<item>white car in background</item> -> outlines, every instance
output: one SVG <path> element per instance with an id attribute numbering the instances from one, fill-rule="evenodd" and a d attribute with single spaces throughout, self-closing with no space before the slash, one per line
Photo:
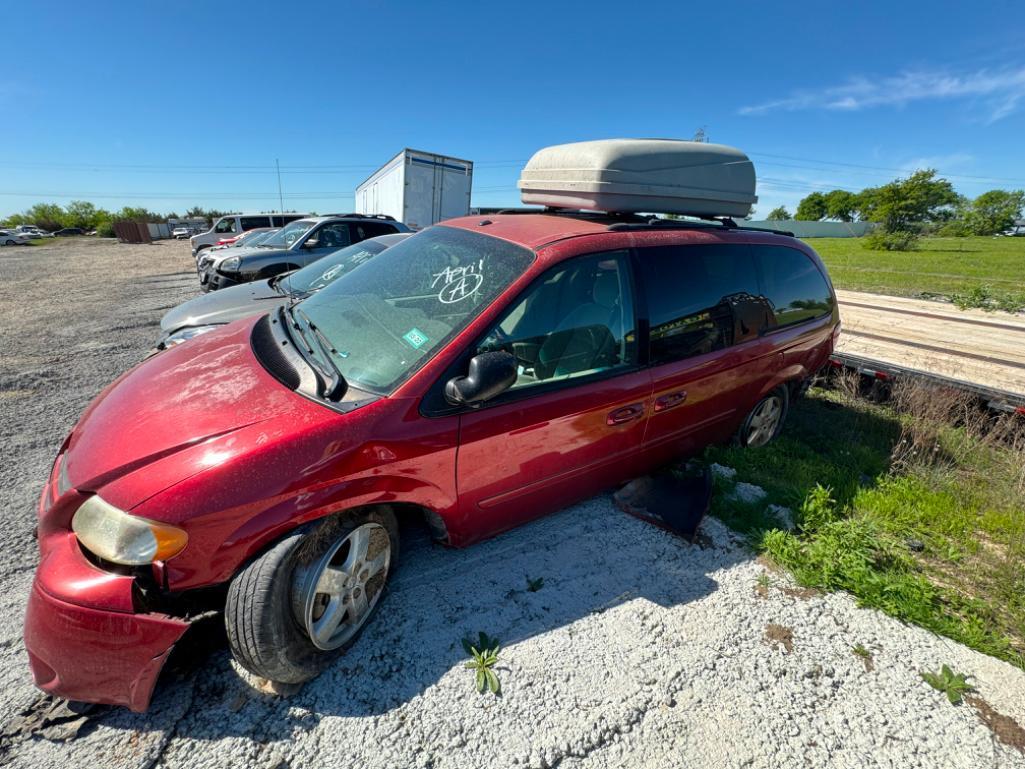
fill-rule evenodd
<path id="1" fill-rule="evenodd" d="M 0 229 L 0 245 L 4 246 L 21 245 L 28 244 L 30 237 L 16 230 Z"/>
<path id="2" fill-rule="evenodd" d="M 54 237 L 53 234 L 38 227 L 33 225 L 19 225 L 14 229 L 18 232 L 32 239 L 39 238 L 49 238 Z"/>

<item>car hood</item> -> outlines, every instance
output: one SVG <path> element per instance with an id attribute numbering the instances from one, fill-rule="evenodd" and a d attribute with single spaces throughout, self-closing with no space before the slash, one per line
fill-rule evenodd
<path id="1" fill-rule="evenodd" d="M 251 315 L 264 313 L 287 301 L 288 296 L 280 293 L 273 288 L 270 280 L 262 280 L 231 287 L 199 296 L 184 303 L 167 312 L 161 320 L 161 334 L 165 336 L 182 328 L 213 324 L 223 324 Z"/>
<path id="2" fill-rule="evenodd" d="M 243 256 L 251 254 L 261 250 L 256 246 L 248 247 L 242 246 L 236 247 L 228 245 L 229 246 L 212 246 L 198 254 L 199 257 L 210 257 L 216 260 L 222 259 L 228 256 Z"/>
<path id="3" fill-rule="evenodd" d="M 231 455 L 235 433 L 275 419 L 295 424 L 309 423 L 317 413 L 330 413 L 289 390 L 267 373 L 253 355 L 249 341 L 253 320 L 242 320 L 151 357 L 117 379 L 90 404 L 72 432 L 63 461 L 70 486 L 92 492 L 133 474 L 146 476 L 142 484 L 135 478 L 127 492 L 107 498 L 111 503 L 130 506 L 201 470 L 211 454 L 221 462 Z M 175 460 L 177 454 L 191 450 L 190 459 Z"/>

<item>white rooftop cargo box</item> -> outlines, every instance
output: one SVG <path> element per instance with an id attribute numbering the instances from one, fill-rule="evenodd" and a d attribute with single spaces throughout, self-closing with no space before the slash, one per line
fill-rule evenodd
<path id="1" fill-rule="evenodd" d="M 413 229 L 426 227 L 445 219 L 469 215 L 473 163 L 469 161 L 410 149 L 404 149 L 357 187 L 355 194 L 355 211 L 359 213 L 389 215 Z"/>
<path id="2" fill-rule="evenodd" d="M 745 154 L 730 146 L 689 141 L 660 139 L 613 139 L 555 145 L 537 151 L 522 170 L 519 185 L 523 203 L 553 207 L 627 213 L 670 213 L 709 217 L 714 216 L 742 217 L 748 215 L 756 202 L 754 166 Z"/>

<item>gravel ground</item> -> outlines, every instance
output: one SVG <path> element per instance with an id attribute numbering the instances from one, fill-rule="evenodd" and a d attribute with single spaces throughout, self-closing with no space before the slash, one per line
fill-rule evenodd
<path id="1" fill-rule="evenodd" d="M 1025 755 L 1001 742 L 972 705 L 952 706 L 918 676 L 945 663 L 972 676 L 979 695 L 996 711 L 1025 725 L 1025 672 L 856 605 L 849 596 L 801 592 L 757 561 L 715 520 L 705 521 L 702 544 L 692 546 L 617 511 L 609 496 L 598 497 L 466 551 L 450 551 L 412 535 L 380 613 L 353 650 L 326 673 L 289 698 L 265 694 L 218 648 L 183 675 L 162 682 L 147 715 L 112 710 L 90 720 L 74 740 L 62 742 L 16 734 L 0 746 L 0 763 L 16 766 L 363 767 L 619 766 L 686 767 L 990 767 L 1025 766 Z M 0 310 L 4 348 L 0 372 L 2 419 L 0 591 L 0 733 L 13 716 L 38 704 L 20 638 L 23 610 L 36 558 L 31 533 L 37 496 L 59 443 L 91 396 L 141 357 L 156 338 L 160 314 L 198 290 L 185 243 L 134 246 L 85 241 L 0 251 L 5 278 Z M 501 698 L 476 694 L 458 639 L 482 630 L 500 639 Z M 851 651 L 859 643 L 873 654 L 868 662 Z M 527 577 L 544 579 L 541 590 L 527 591 Z"/>

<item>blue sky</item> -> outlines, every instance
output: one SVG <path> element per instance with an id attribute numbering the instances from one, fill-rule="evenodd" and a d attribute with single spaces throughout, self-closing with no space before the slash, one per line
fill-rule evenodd
<path id="1" fill-rule="evenodd" d="M 38 202 L 86 199 L 110 209 L 132 204 L 179 212 L 192 205 L 251 211 L 277 209 L 276 157 L 280 160 L 286 208 L 319 212 L 349 209 L 356 184 L 405 145 L 475 160 L 474 204 L 515 205 L 518 169 L 535 149 L 551 143 L 620 136 L 689 138 L 702 126 L 712 140 L 743 148 L 757 164 L 761 215 L 780 203 L 791 207 L 809 190 L 872 186 L 918 167 L 935 166 L 970 197 L 992 187 L 1025 188 L 1025 48 L 1019 7 L 1010 2 L 750 3 L 526 3 L 274 2 L 81 3 L 13 0 L 5 5 L 0 67 L 0 216 Z"/>

